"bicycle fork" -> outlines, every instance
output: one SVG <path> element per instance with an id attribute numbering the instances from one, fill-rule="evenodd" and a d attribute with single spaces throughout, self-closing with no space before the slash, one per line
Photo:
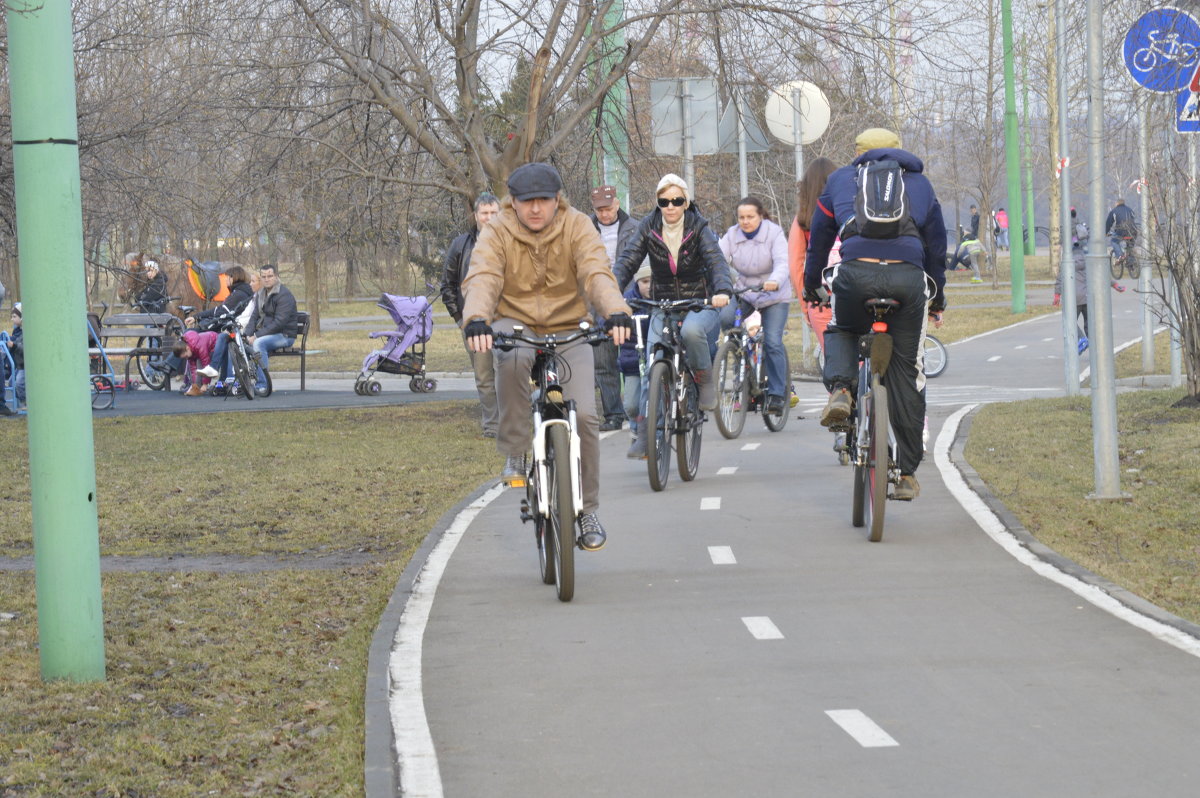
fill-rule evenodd
<path id="1" fill-rule="evenodd" d="M 573 517 L 577 518 L 582 511 L 581 454 L 581 440 L 578 434 L 575 408 L 572 402 L 567 411 L 568 419 L 544 419 L 539 411 L 534 413 L 535 434 L 533 440 L 533 460 L 536 473 L 537 501 L 540 514 L 548 518 L 550 513 L 549 476 L 546 455 L 547 430 L 554 425 L 562 425 L 567 428 L 569 435 L 569 455 L 566 472 L 559 475 L 560 479 L 567 475 L 571 480 Z M 564 464 L 558 464 L 561 469 Z"/>

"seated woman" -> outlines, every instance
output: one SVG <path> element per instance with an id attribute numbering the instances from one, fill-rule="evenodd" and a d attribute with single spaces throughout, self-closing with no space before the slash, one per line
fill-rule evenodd
<path id="1" fill-rule="evenodd" d="M 690 199 L 686 182 L 677 175 L 669 174 L 661 179 L 656 189 L 657 208 L 642 221 L 614 265 L 614 273 L 622 291 L 626 290 L 643 260 L 649 258 L 651 269 L 651 299 L 698 299 L 710 302 L 712 307 L 688 313 L 681 327 L 688 362 L 695 374 L 700 394 L 700 407 L 710 411 L 716 406 L 716 392 L 712 381 L 711 368 L 719 331 L 718 309 L 728 304 L 732 289 L 729 267 L 719 247 L 716 235 Z M 648 352 L 661 338 L 662 320 L 652 318 Z"/>
<path id="2" fill-rule="evenodd" d="M 207 384 L 208 380 L 200 371 L 209 365 L 218 334 L 210 331 L 200 332 L 189 330 L 184 333 L 182 340 L 173 347 L 173 357 L 177 359 L 180 364 L 180 369 L 189 368 L 193 371 L 193 378 L 192 383 L 185 395 L 190 396 L 200 396 L 203 392 L 202 381 Z"/>
<path id="3" fill-rule="evenodd" d="M 740 302 L 746 315 L 755 310 L 760 312 L 764 333 L 764 345 L 767 373 L 767 411 L 773 413 L 782 413 L 790 386 L 790 377 L 787 372 L 787 356 L 782 337 L 787 320 L 791 292 L 787 241 L 783 229 L 768 217 L 761 200 L 749 195 L 741 200 L 736 207 L 738 223 L 730 227 L 720 241 L 720 250 L 729 260 L 736 274 L 735 290 L 742 291 Z M 736 310 L 736 304 L 730 304 L 721 311 L 722 327 L 733 327 Z"/>
<path id="4" fill-rule="evenodd" d="M 144 275 L 142 279 L 147 282 L 145 286 L 139 293 L 136 300 L 137 305 L 146 313 L 160 313 L 165 311 L 169 301 L 166 275 L 161 272 L 158 261 L 148 257 L 144 262 Z"/>
<path id="5" fill-rule="evenodd" d="M 252 299 L 255 291 L 244 268 L 240 266 L 232 266 L 225 271 L 229 281 L 229 294 L 221 304 L 214 308 L 202 311 L 183 320 L 188 328 L 194 328 L 201 331 L 219 331 L 226 320 L 236 317 L 243 312 Z"/>
<path id="6" fill-rule="evenodd" d="M 222 307 L 228 306 L 233 298 L 234 285 L 241 285 L 237 292 L 248 295 L 245 302 L 237 312 L 231 315 L 244 330 L 256 306 L 256 296 L 261 284 L 259 275 L 255 272 L 248 275 L 248 282 L 231 283 L 231 293 Z M 218 379 L 218 386 L 231 375 L 228 352 L 229 335 L 219 334 L 210 363 L 198 372 L 204 376 Z M 222 315 L 217 326 L 222 326 L 229 315 Z M 228 272 L 233 280 L 234 270 L 230 269 Z M 245 276 L 246 272 L 235 266 Z"/>

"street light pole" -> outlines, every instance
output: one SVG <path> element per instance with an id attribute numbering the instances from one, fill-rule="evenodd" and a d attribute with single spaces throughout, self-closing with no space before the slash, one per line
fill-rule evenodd
<path id="1" fill-rule="evenodd" d="M 1026 309 L 1023 230 L 1020 170 L 1019 135 L 1016 110 L 1012 19 L 1011 0 L 1001 0 L 1005 91 L 1005 146 L 1008 202 L 1009 242 L 1012 306 L 1012 313 L 1023 313 Z"/>
<path id="2" fill-rule="evenodd" d="M 1080 394 L 1079 359 L 1076 321 L 1078 314 L 1072 241 L 1074 234 L 1071 222 L 1070 207 L 1071 200 L 1070 185 L 1068 98 L 1066 68 L 1066 0 L 1054 0 L 1056 33 L 1055 38 L 1057 97 L 1059 126 L 1058 135 L 1060 169 L 1060 261 L 1063 345 L 1064 349 L 1064 373 L 1067 396 L 1075 396 Z"/>

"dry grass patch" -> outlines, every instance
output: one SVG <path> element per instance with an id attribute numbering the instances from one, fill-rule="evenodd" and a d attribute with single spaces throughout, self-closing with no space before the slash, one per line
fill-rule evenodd
<path id="1" fill-rule="evenodd" d="M 1170 407 L 1184 395 L 1181 390 L 1125 393 L 1118 396 L 1121 476 L 1123 490 L 1133 495 L 1130 502 L 1093 501 L 1086 498 L 1094 489 L 1090 401 L 1080 397 L 985 406 L 974 419 L 966 452 L 968 460 L 994 492 L 1035 536 L 1052 548 L 1093 571 L 1184 618 L 1200 624 L 1200 474 L 1195 465 L 1200 443 L 1200 411 Z"/>

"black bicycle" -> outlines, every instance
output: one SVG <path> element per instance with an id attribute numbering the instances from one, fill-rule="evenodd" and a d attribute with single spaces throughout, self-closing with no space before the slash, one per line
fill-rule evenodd
<path id="1" fill-rule="evenodd" d="M 855 527 L 869 526 L 869 541 L 876 542 L 882 539 L 886 501 L 889 497 L 888 485 L 899 483 L 899 473 L 894 461 L 895 443 L 890 426 L 888 393 L 885 376 L 893 352 L 893 339 L 888 331 L 886 316 L 900 306 L 898 299 L 874 298 L 865 301 L 866 310 L 875 317 L 870 331 L 859 339 L 859 370 L 855 412 L 851 415 L 851 425 L 847 435 L 847 442 L 854 467 L 852 523 Z"/>
<path id="2" fill-rule="evenodd" d="M 257 375 L 260 368 L 260 355 L 245 339 L 243 330 L 236 320 L 231 318 L 222 327 L 221 335 L 226 335 L 230 338 L 228 352 L 234 380 L 226 380 L 224 386 L 226 395 L 243 395 L 248 401 L 257 397 L 264 398 L 269 397 L 273 390 L 272 379 L 268 370 L 262 369 L 264 380 L 264 388 L 255 390 Z"/>
<path id="3" fill-rule="evenodd" d="M 655 300 L 631 299 L 630 304 L 659 312 L 651 317 L 651 323 L 662 323 L 662 335 L 649 356 L 647 411 L 647 461 L 650 486 L 655 492 L 665 490 L 670 472 L 670 456 L 673 439 L 680 477 L 684 481 L 694 480 L 698 469 L 702 430 L 705 417 L 699 406 L 699 392 L 694 372 L 687 362 L 680 327 L 689 312 L 710 308 L 704 300 Z"/>
<path id="4" fill-rule="evenodd" d="M 744 326 L 743 311 L 740 301 L 736 310 L 734 325 L 725 332 L 715 358 L 713 377 L 716 381 L 717 398 L 716 423 L 718 429 L 726 439 L 735 439 L 741 434 L 748 411 L 762 412 L 764 422 L 768 429 L 775 432 L 783 430 L 790 414 L 791 385 L 786 386 L 781 410 L 773 413 L 767 401 L 769 387 L 765 359 L 764 331 L 760 326 L 753 334 Z M 785 353 L 785 374 L 790 374 L 790 367 Z"/>
<path id="5" fill-rule="evenodd" d="M 1120 255 L 1116 255 L 1116 248 L 1110 239 L 1109 251 L 1110 257 L 1110 271 L 1113 280 L 1121 280 L 1124 273 L 1131 279 L 1138 277 L 1138 269 L 1134 253 L 1134 236 L 1119 236 L 1122 251 Z"/>
<path id="6" fill-rule="evenodd" d="M 493 347 L 507 352 L 519 345 L 534 348 L 536 353 L 530 375 L 535 387 L 531 396 L 533 431 L 533 455 L 525 482 L 526 496 L 521 502 L 521 520 L 534 522 L 541 577 L 545 584 L 555 584 L 559 601 L 569 602 L 575 593 L 574 550 L 579 544 L 579 518 L 583 508 L 580 446 L 575 401 L 565 399 L 562 384 L 570 378 L 566 363 L 558 356 L 558 351 L 570 346 L 584 344 L 594 345 L 608 338 L 603 329 L 585 324 L 575 331 L 539 336 L 529 334 L 523 326 L 515 326 L 511 334 L 496 334 Z"/>

